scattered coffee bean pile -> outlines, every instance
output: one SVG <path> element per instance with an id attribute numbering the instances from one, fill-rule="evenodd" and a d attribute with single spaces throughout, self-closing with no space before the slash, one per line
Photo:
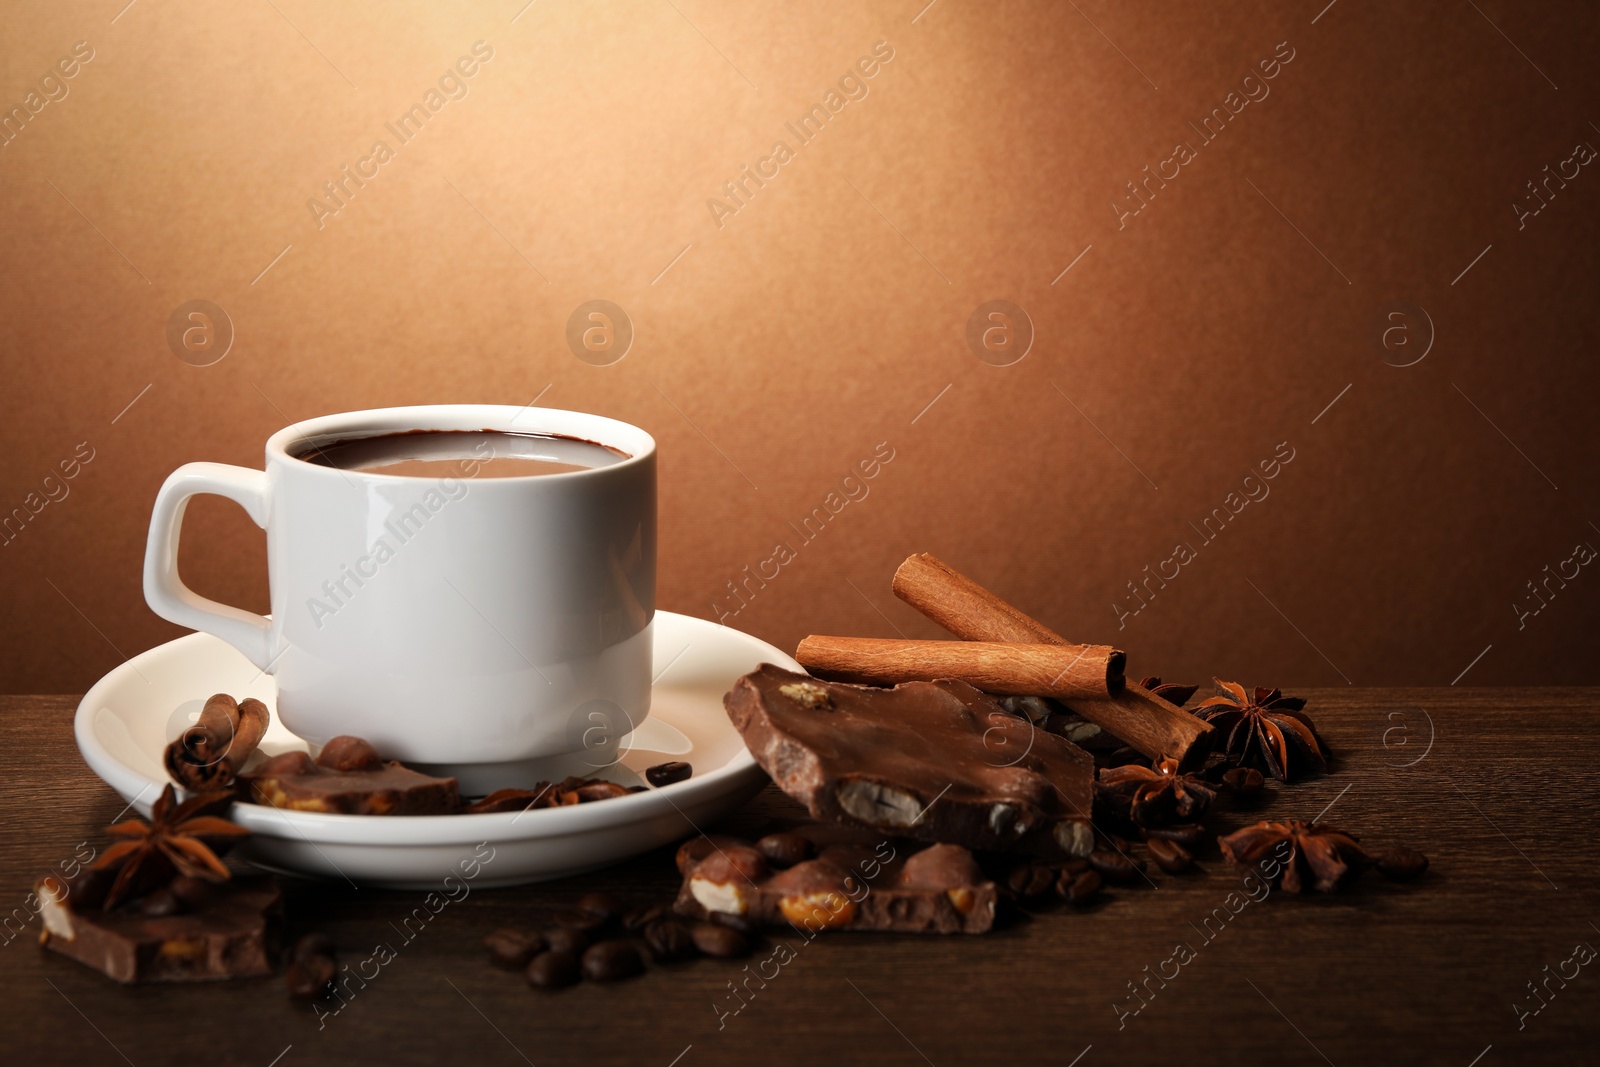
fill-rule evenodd
<path id="1" fill-rule="evenodd" d="M 548 989 L 573 985 L 581 980 L 610 983 L 644 973 L 646 953 L 658 964 L 678 962 L 701 956 L 731 959 L 749 954 L 752 931 L 736 927 L 737 917 L 724 915 L 719 922 L 698 922 L 678 918 L 662 905 L 627 910 L 609 894 L 594 892 L 583 895 L 573 910 L 555 915 L 553 923 L 540 931 L 506 928 L 494 931 L 483 940 L 494 963 L 508 969 L 523 970 L 531 986 Z"/>

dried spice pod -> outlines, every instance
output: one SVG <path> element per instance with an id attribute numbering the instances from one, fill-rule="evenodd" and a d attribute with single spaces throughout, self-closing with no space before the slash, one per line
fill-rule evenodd
<path id="1" fill-rule="evenodd" d="M 1151 827 L 1196 820 L 1203 816 L 1215 796 L 1215 791 L 1198 776 L 1180 772 L 1177 759 L 1161 758 L 1148 767 L 1132 763 L 1117 767 L 1102 768 L 1098 773 L 1102 796 L 1114 805 L 1118 812 L 1140 827 Z"/>
<path id="2" fill-rule="evenodd" d="M 1322 892 L 1334 892 L 1374 863 L 1374 859 L 1352 835 L 1328 824 L 1289 820 L 1260 822 L 1220 838 L 1219 843 L 1225 857 L 1234 864 L 1248 867 L 1260 865 L 1263 875 L 1289 892 L 1298 893 L 1307 888 Z"/>
<path id="3" fill-rule="evenodd" d="M 177 803 L 173 787 L 169 783 L 153 805 L 150 823 L 130 819 L 109 827 L 108 833 L 121 839 L 106 849 L 94 865 L 97 869 L 117 871 L 104 900 L 102 909 L 109 912 L 122 902 L 164 887 L 179 875 L 215 882 L 227 881 L 231 873 L 216 854 L 251 832 L 219 816 L 234 800 L 230 793 L 201 794 Z"/>
<path id="4" fill-rule="evenodd" d="M 1330 752 L 1311 719 L 1303 713 L 1304 699 L 1283 696 L 1280 690 L 1257 686 L 1250 694 L 1240 684 L 1214 679 L 1219 695 L 1199 703 L 1192 712 L 1213 727 L 1215 734 L 1213 745 L 1233 766 L 1252 767 L 1281 781 L 1288 781 L 1308 769 L 1326 771 Z"/>

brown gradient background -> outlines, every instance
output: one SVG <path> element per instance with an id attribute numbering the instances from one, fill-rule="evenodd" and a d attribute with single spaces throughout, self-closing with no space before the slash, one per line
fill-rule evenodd
<path id="1" fill-rule="evenodd" d="M 1581 140 L 1600 146 L 1596 12 L 1573 2 L 1147 4 L 1116 0 L 994 5 L 955 0 L 793 5 L 680 0 L 363 4 L 104 2 L 7 5 L 0 59 L 0 100 L 9 110 L 80 39 L 97 55 L 0 155 L 0 328 L 4 373 L 0 509 L 17 507 L 82 440 L 97 458 L 0 553 L 0 688 L 77 692 L 125 657 L 179 634 L 144 606 L 139 575 L 151 501 L 167 472 L 191 459 L 259 466 L 264 438 L 287 422 L 342 409 L 446 401 L 541 403 L 618 416 L 654 433 L 662 454 L 661 607 L 702 616 L 862 459 L 887 440 L 896 459 L 729 623 L 789 648 L 806 632 L 937 635 L 888 591 L 891 570 L 910 551 L 932 550 L 1075 639 L 1122 644 L 1135 672 L 1284 684 L 1420 684 L 1473 683 L 1596 683 L 1600 572 L 1586 569 L 1520 630 L 1513 602 L 1582 540 L 1600 547 L 1595 410 L 1600 169 L 1589 165 L 1519 232 L 1511 203 Z M 190 509 L 182 567 L 202 593 L 264 611 L 264 538 L 233 505 L 206 499 Z M 320 231 L 306 201 L 356 159 L 478 39 L 495 58 Z M 1111 203 L 1284 40 L 1296 56 L 1231 125 L 1120 231 Z M 1123 630 L 1111 605 L 1251 471 L 1287 440 L 1295 460 Z M 574 358 L 563 339 L 569 313 L 596 297 L 625 307 L 638 334 L 626 359 L 600 368 Z M 991 298 L 1026 308 L 1038 334 L 1026 358 L 1007 368 L 981 363 L 963 340 L 968 316 Z M 238 334 L 225 360 L 194 368 L 167 349 L 168 315 L 197 297 L 223 306 Z M 881 39 L 896 55 L 819 137 L 801 148 L 785 130 Z M 1421 363 L 1398 369 L 1381 360 L 1374 321 L 1395 300 L 1425 308 L 1437 339 Z M 782 137 L 797 158 L 719 229 L 705 202 Z"/>

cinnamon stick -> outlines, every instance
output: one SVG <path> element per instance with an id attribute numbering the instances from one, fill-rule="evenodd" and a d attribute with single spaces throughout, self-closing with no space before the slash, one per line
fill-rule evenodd
<path id="1" fill-rule="evenodd" d="M 250 698 L 238 703 L 228 694 L 216 694 L 207 700 L 197 721 L 166 747 L 163 763 L 173 781 L 189 792 L 200 793 L 224 790 L 233 784 L 235 777 L 258 747 L 270 722 L 270 714 L 263 702 Z"/>
<path id="2" fill-rule="evenodd" d="M 1045 643 L 1079 648 L 1043 624 L 1024 613 L 932 555 L 924 553 L 909 556 L 897 570 L 892 583 L 895 594 L 952 633 L 969 641 Z M 1152 760 L 1171 755 L 1186 769 L 1201 763 L 1210 747 L 1211 725 L 1169 704 L 1130 681 L 1117 692 L 1099 699 L 1069 698 L 1070 709 L 1119 738 Z"/>
<path id="3" fill-rule="evenodd" d="M 1123 653 L 1109 646 L 1002 643 L 974 641 L 925 641 L 853 637 L 809 636 L 797 648 L 796 659 L 815 675 L 844 681 L 885 684 L 917 680 L 958 679 L 990 693 L 1064 698 L 1107 697 L 1123 684 Z"/>

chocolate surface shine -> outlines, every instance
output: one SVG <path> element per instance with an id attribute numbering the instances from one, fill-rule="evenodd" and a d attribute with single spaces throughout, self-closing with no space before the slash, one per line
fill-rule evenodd
<path id="1" fill-rule="evenodd" d="M 894 832 L 923 840 L 952 842 L 971 848 L 1023 851 L 1051 858 L 1086 854 L 1091 847 L 1092 758 L 1065 739 L 1040 730 L 963 681 L 912 682 L 885 689 L 825 682 L 766 664 L 737 682 L 724 700 L 728 713 L 758 762 L 784 791 L 806 804 L 813 817 Z"/>

